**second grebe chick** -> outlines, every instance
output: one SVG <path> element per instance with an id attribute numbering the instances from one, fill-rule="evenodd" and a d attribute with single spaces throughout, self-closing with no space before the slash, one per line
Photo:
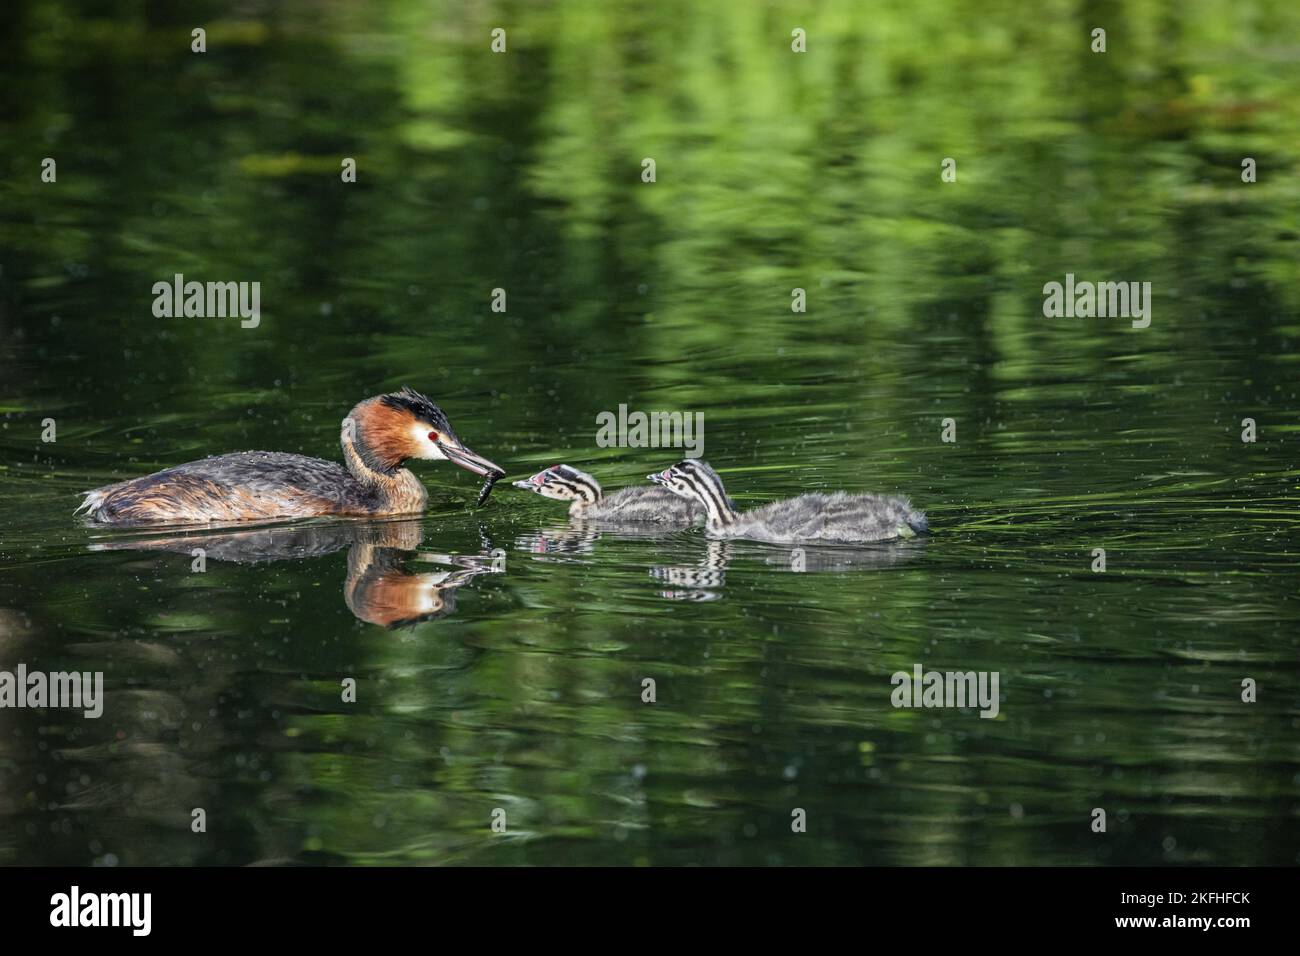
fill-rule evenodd
<path id="1" fill-rule="evenodd" d="M 685 528 L 706 516 L 703 507 L 664 489 L 641 486 L 631 486 L 605 496 L 598 482 L 591 475 L 565 464 L 556 464 L 526 479 L 514 482 L 514 486 L 557 500 L 571 501 L 569 512 L 570 518 L 612 523 L 673 525 Z"/>
<path id="2" fill-rule="evenodd" d="M 745 538 L 773 543 L 817 542 L 836 543 L 862 543 L 912 537 L 928 528 L 925 514 L 913 509 L 906 498 L 866 494 L 830 493 L 809 493 L 741 513 L 727 496 L 720 477 L 707 463 L 697 459 L 687 459 L 662 472 L 648 475 L 649 480 L 705 507 L 708 514 L 706 528 L 712 536 L 730 538 Z"/>
<path id="3" fill-rule="evenodd" d="M 117 524 L 232 522 L 332 515 L 391 515 L 423 512 L 428 492 L 414 474 L 402 466 L 407 459 L 446 460 L 478 475 L 494 478 L 505 474 L 501 468 L 464 446 L 437 404 L 406 386 L 401 391 L 370 398 L 356 405 L 342 423 L 341 438 L 344 464 L 290 453 L 253 451 L 211 457 L 89 491 L 81 506 L 94 521 Z"/>

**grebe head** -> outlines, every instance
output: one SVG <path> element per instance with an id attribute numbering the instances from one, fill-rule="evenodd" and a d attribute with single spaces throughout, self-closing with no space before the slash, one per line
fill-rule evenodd
<path id="1" fill-rule="evenodd" d="M 595 503 L 601 499 L 602 493 L 600 485 L 591 475 L 565 464 L 556 464 L 525 479 L 513 482 L 514 486 L 557 500 L 580 502 L 585 505 Z"/>
<path id="2" fill-rule="evenodd" d="M 400 391 L 368 399 L 358 404 L 344 421 L 342 439 L 346 448 L 350 443 L 363 464 L 372 471 L 392 475 L 407 459 L 446 460 L 479 476 L 504 475 L 503 469 L 469 449 L 459 440 L 442 410 L 425 396 L 405 386 Z"/>
<path id="3" fill-rule="evenodd" d="M 720 477 L 707 463 L 698 459 L 686 459 L 663 471 L 647 475 L 648 480 L 664 487 L 683 498 L 698 502 L 706 509 L 709 526 L 716 527 L 733 523 L 738 515 L 735 506 L 727 496 Z"/>

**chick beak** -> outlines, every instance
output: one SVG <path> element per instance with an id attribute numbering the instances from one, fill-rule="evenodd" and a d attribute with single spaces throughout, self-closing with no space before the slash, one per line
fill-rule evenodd
<path id="1" fill-rule="evenodd" d="M 653 473 L 646 476 L 648 480 L 656 484 L 665 485 L 669 478 L 669 474 L 668 470 L 663 472 Z"/>

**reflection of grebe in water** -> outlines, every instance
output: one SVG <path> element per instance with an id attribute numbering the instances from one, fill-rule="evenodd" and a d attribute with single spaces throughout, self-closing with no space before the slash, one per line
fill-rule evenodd
<path id="1" fill-rule="evenodd" d="M 402 566 L 408 555 L 402 550 L 359 542 L 351 548 L 348 557 L 348 575 L 344 588 L 345 600 L 356 617 L 367 622 L 387 627 L 405 626 L 453 614 L 456 609 L 457 589 L 481 573 L 498 570 L 498 556 L 504 553 L 472 556 L 418 553 L 418 559 L 452 566 L 437 572 L 408 573 Z"/>
<path id="2" fill-rule="evenodd" d="M 343 597 L 357 619 L 389 628 L 414 624 L 455 613 L 455 590 L 480 574 L 499 570 L 501 552 L 473 555 L 435 554 L 417 551 L 424 535 L 418 519 L 377 522 L 339 522 L 262 527 L 255 529 L 115 540 L 91 544 L 91 550 L 165 551 L 193 555 L 194 549 L 202 549 L 205 558 L 242 563 L 254 563 L 315 557 L 350 547 Z M 448 566 L 443 571 L 414 573 L 404 570 L 403 564 L 412 559 Z"/>
<path id="3" fill-rule="evenodd" d="M 505 471 L 462 445 L 442 410 L 422 394 L 405 387 L 399 392 L 370 398 L 356 405 L 343 422 L 341 441 L 345 464 L 290 453 L 255 451 L 215 456 L 90 491 L 80 507 L 96 522 L 118 524 L 230 522 L 333 515 L 378 516 L 423 512 L 428 492 L 414 474 L 402 466 L 407 459 L 447 460 L 489 480 L 479 499 L 481 505 L 491 485 Z"/>

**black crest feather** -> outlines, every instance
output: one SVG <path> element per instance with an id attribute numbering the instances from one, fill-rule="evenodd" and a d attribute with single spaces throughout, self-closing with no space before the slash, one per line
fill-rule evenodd
<path id="1" fill-rule="evenodd" d="M 380 399 L 381 403 L 388 407 L 409 412 L 418 420 L 429 423 L 445 434 L 451 434 L 450 423 L 439 406 L 424 395 L 404 385 L 400 391 L 383 395 Z"/>

